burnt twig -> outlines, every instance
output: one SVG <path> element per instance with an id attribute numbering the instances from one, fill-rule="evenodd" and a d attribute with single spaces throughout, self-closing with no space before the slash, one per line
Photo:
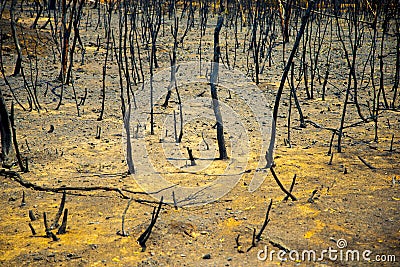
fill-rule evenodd
<path id="1" fill-rule="evenodd" d="M 68 211 L 67 207 L 64 211 L 64 214 L 61 226 L 60 227 L 57 232 L 57 234 L 64 234 L 66 233 L 67 219 L 68 215 Z"/>
<path id="2" fill-rule="evenodd" d="M 335 153 L 331 152 L 330 161 L 329 159 L 328 165 L 332 165 L 333 158 L 334 154 Z"/>
<path id="3" fill-rule="evenodd" d="M 239 241 L 240 235 L 239 233 L 235 239 L 236 244 L 235 248 L 237 248 L 238 253 L 244 253 L 244 250 L 243 252 L 242 247 Z"/>
<path id="4" fill-rule="evenodd" d="M 206 146 L 206 150 L 209 150 L 209 146 L 204 137 L 204 132 L 202 132 L 202 136 L 203 142 L 204 142 Z"/>
<path id="5" fill-rule="evenodd" d="M 122 216 L 122 220 L 121 231 L 118 230 L 117 233 L 117 235 L 124 236 L 124 237 L 129 236 L 129 232 L 125 231 L 125 220 L 126 214 L 128 210 L 133 199 L 130 199 L 128 202 L 126 207 L 124 211 Z"/>
<path id="6" fill-rule="evenodd" d="M 60 240 L 54 233 L 50 231 L 49 233 L 51 238 L 52 238 L 53 241 L 59 241 Z"/>
<path id="7" fill-rule="evenodd" d="M 29 210 L 29 217 L 31 221 L 33 221 L 37 220 L 37 219 L 32 210 Z"/>
<path id="8" fill-rule="evenodd" d="M 147 228 L 140 236 L 137 241 L 142 248 L 143 253 L 146 249 L 146 244 L 145 244 L 149 237 L 159 215 L 163 202 L 163 197 L 161 197 L 157 210 L 156 208 L 154 208 L 150 224 Z"/>
<path id="9" fill-rule="evenodd" d="M 391 142 L 389 152 L 393 152 L 393 146 L 394 138 L 394 134 L 392 134 Z"/>
<path id="10" fill-rule="evenodd" d="M 36 235 L 36 232 L 31 223 L 28 223 L 29 226 L 32 233 L 32 235 Z"/>
<path id="11" fill-rule="evenodd" d="M 188 146 L 187 149 L 190 161 L 191 161 L 191 166 L 195 166 L 196 164 L 195 160 L 193 156 L 192 149 L 191 150 Z"/>
<path id="12" fill-rule="evenodd" d="M 95 139 L 100 139 L 101 135 L 101 127 L 99 126 L 97 126 L 96 131 L 96 135 Z"/>
<path id="13" fill-rule="evenodd" d="M 297 175 L 295 174 L 293 178 L 292 183 L 290 187 L 289 192 L 292 193 L 296 180 Z M 287 201 L 289 198 L 288 194 L 283 200 L 283 201 Z"/>
<path id="14" fill-rule="evenodd" d="M 173 203 L 174 201 L 174 206 L 175 210 L 178 210 L 178 208 L 176 199 L 174 191 L 172 193 Z"/>
<path id="15" fill-rule="evenodd" d="M 270 221 L 269 217 L 269 213 L 271 209 L 273 200 L 271 198 L 271 200 L 266 213 L 266 217 L 264 222 L 259 232 L 256 236 L 257 237 L 255 237 L 257 241 L 260 241 L 261 240 L 261 236 L 266 227 Z"/>
<path id="16" fill-rule="evenodd" d="M 46 212 L 43 212 L 44 227 L 45 227 L 46 236 L 49 237 L 52 235 L 50 234 L 51 232 L 48 225 Z"/>
<path id="17" fill-rule="evenodd" d="M 314 197 L 318 191 L 316 188 L 312 193 L 310 197 L 307 201 L 307 202 L 312 203 L 314 203 Z"/>
<path id="18" fill-rule="evenodd" d="M 271 240 L 268 242 L 273 246 L 281 250 L 286 252 L 287 253 L 291 252 L 289 251 L 291 250 L 282 245 L 278 243 Z"/>
<path id="19" fill-rule="evenodd" d="M 278 178 L 272 166 L 271 166 L 270 170 L 275 180 L 283 192 L 286 193 L 287 196 L 291 198 L 291 200 L 296 201 L 297 199 L 293 194 L 292 196 L 291 192 L 287 191 L 282 184 Z"/>
<path id="20" fill-rule="evenodd" d="M 252 245 L 248 248 L 246 252 L 248 252 L 254 247 L 256 247 L 256 228 L 253 229 L 252 241 Z"/>
<path id="21" fill-rule="evenodd" d="M 21 203 L 20 207 L 26 206 L 25 197 L 25 192 L 23 191 Z"/>
<path id="22" fill-rule="evenodd" d="M 58 222 L 63 212 L 65 204 L 66 198 L 66 193 L 64 190 L 62 197 L 58 212 L 57 213 L 53 221 L 53 222 L 50 227 L 50 230 L 53 229 L 57 228 L 59 226 Z"/>

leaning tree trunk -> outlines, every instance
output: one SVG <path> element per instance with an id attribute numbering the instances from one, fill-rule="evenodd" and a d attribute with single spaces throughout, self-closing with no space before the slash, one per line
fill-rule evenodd
<path id="1" fill-rule="evenodd" d="M 228 159 L 225 143 L 223 132 L 223 126 L 222 115 L 220 110 L 216 83 L 218 75 L 220 51 L 219 40 L 219 34 L 222 27 L 223 21 L 223 17 L 219 16 L 217 24 L 215 29 L 214 36 L 214 58 L 212 66 L 212 71 L 210 79 L 212 103 L 213 108 L 216 119 L 217 137 L 219 152 L 219 159 Z"/>
<path id="2" fill-rule="evenodd" d="M 267 163 L 266 167 L 271 167 L 273 164 L 273 157 L 272 153 L 274 148 L 276 135 L 276 126 L 280 101 L 283 91 L 284 87 L 293 59 L 296 53 L 305 30 L 308 20 L 313 9 L 320 0 L 310 0 L 308 3 L 308 7 L 304 15 L 301 20 L 302 22 L 299 30 L 297 34 L 296 39 L 289 57 L 287 61 L 281 78 L 280 85 L 276 94 L 273 112 L 273 116 L 271 138 L 270 144 L 266 155 L 266 159 Z"/>

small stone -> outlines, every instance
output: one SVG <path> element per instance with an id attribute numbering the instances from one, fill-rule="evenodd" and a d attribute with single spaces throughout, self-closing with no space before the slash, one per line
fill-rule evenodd
<path id="1" fill-rule="evenodd" d="M 232 261 L 232 257 L 229 257 L 228 256 L 227 261 Z"/>
<path id="2" fill-rule="evenodd" d="M 209 254 L 205 254 L 203 257 L 203 259 L 211 259 L 211 255 Z"/>

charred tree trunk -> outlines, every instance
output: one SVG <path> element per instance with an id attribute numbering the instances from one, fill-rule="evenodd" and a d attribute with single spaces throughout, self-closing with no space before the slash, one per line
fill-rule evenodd
<path id="1" fill-rule="evenodd" d="M 280 101 L 283 91 L 284 85 L 286 81 L 293 59 L 296 53 L 303 35 L 309 18 L 312 10 L 314 9 L 314 6 L 320 1 L 316 0 L 317 1 L 310 0 L 308 3 L 308 7 L 302 19 L 302 23 L 296 37 L 296 39 L 291 52 L 284 69 L 278 90 L 276 95 L 273 113 L 272 129 L 270 145 L 266 154 L 267 167 L 271 167 L 273 164 L 273 157 L 272 152 L 275 144 L 276 132 L 276 124 L 277 120 Z"/>
<path id="2" fill-rule="evenodd" d="M 9 120 L 9 116 L 8 112 L 4 98 L 0 88 L 0 122 L 1 144 L 1 159 L 3 162 L 7 162 L 8 156 L 12 151 L 12 138 L 11 125 Z"/>
<path id="3" fill-rule="evenodd" d="M 56 0 L 49 0 L 49 10 L 56 10 Z"/>
<path id="4" fill-rule="evenodd" d="M 17 51 L 17 59 L 16 64 L 14 70 L 13 76 L 19 75 L 21 71 L 22 61 L 22 53 L 21 48 L 19 42 L 18 36 L 16 30 L 15 10 L 15 8 L 17 0 L 12 0 L 10 10 L 11 26 L 11 30 L 14 42 L 15 47 Z"/>
<path id="5" fill-rule="evenodd" d="M 37 25 L 37 23 L 43 11 L 43 7 L 40 2 L 40 0 L 35 0 L 36 10 L 37 8 L 37 14 L 35 19 L 32 25 L 31 26 L 32 29 L 35 29 Z"/>
<path id="6" fill-rule="evenodd" d="M 110 1 L 107 6 L 107 17 L 106 38 L 106 52 L 105 57 L 102 74 L 103 77 L 102 82 L 102 96 L 101 94 L 102 100 L 101 105 L 101 109 L 98 119 L 97 117 L 97 121 L 99 121 L 103 120 L 104 111 L 105 107 L 106 87 L 106 82 L 107 66 L 109 53 L 111 36 L 111 26 L 112 14 L 114 7 L 115 2 L 111 1 Z"/>
<path id="7" fill-rule="evenodd" d="M 73 14 L 74 18 L 73 22 L 74 36 L 71 48 L 69 55 L 69 64 L 67 73 L 66 78 L 66 84 L 69 84 L 71 80 L 72 74 L 73 60 L 76 44 L 78 40 L 81 46 L 81 49 L 84 49 L 82 41 L 80 37 L 79 28 L 80 18 L 81 16 L 84 3 L 84 0 L 80 0 L 77 11 Z"/>
<path id="8" fill-rule="evenodd" d="M 211 88 L 212 104 L 214 112 L 216 119 L 217 137 L 219 152 L 219 159 L 228 159 L 225 143 L 223 126 L 222 115 L 220 110 L 216 84 L 218 76 L 219 66 L 220 49 L 219 42 L 219 36 L 224 20 L 222 16 L 219 16 L 217 24 L 214 33 L 214 57 L 212 65 L 212 71 L 210 79 Z"/>
<path id="9" fill-rule="evenodd" d="M 168 91 L 164 102 L 162 106 L 165 108 L 167 107 L 172 93 L 172 89 L 176 86 L 176 81 L 177 65 L 176 67 L 177 57 L 178 40 L 177 36 L 179 28 L 179 21 L 176 12 L 175 1 L 173 4 L 173 12 L 174 24 L 171 28 L 171 33 L 173 37 L 174 41 L 172 52 L 172 55 L 170 55 L 170 63 L 171 67 L 170 78 L 170 82 L 168 87 Z"/>

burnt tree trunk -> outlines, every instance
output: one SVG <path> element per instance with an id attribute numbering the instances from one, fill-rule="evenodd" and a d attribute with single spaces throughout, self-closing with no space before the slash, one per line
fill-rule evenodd
<path id="1" fill-rule="evenodd" d="M 274 103 L 272 127 L 271 138 L 270 144 L 267 152 L 266 153 L 266 159 L 267 163 L 266 167 L 271 167 L 273 164 L 273 156 L 272 154 L 275 143 L 276 133 L 276 126 L 280 101 L 283 91 L 286 80 L 294 57 L 299 46 L 307 24 L 308 20 L 313 9 L 320 0 L 310 0 L 308 3 L 308 7 L 304 15 L 301 20 L 302 22 L 299 30 L 297 34 L 296 39 L 289 57 L 286 64 L 281 78 L 280 85 L 276 94 L 275 103 Z"/>
<path id="2" fill-rule="evenodd" d="M 1 144 L 1 159 L 4 163 L 5 162 L 7 161 L 8 157 L 12 150 L 12 138 L 11 125 L 9 120 L 9 116 L 5 101 L 2 94 L 1 89 L 0 90 L 0 122 Z"/>
<path id="3" fill-rule="evenodd" d="M 14 70 L 13 76 L 20 74 L 22 65 L 22 53 L 21 48 L 19 42 L 18 36 L 16 30 L 15 10 L 15 5 L 16 7 L 17 0 L 12 0 L 10 9 L 11 27 L 12 34 L 15 47 L 16 47 L 18 57 L 17 58 L 16 64 Z"/>
<path id="4" fill-rule="evenodd" d="M 49 10 L 56 10 L 56 0 L 50 0 L 49 3 Z"/>
<path id="5" fill-rule="evenodd" d="M 223 16 L 219 16 L 217 24 L 214 33 L 214 57 L 212 65 L 212 70 L 210 80 L 211 89 L 212 103 L 213 108 L 216 119 L 217 137 L 219 152 L 219 159 L 228 159 L 225 143 L 223 131 L 223 126 L 222 115 L 220 110 L 216 84 L 218 76 L 219 64 L 220 51 L 219 40 L 219 34 L 222 27 L 223 21 L 224 21 Z"/>

